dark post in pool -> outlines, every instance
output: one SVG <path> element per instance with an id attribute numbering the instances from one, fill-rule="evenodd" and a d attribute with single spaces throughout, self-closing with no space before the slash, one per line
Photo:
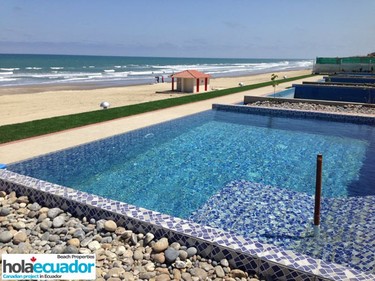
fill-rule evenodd
<path id="1" fill-rule="evenodd" d="M 315 237 L 319 237 L 320 233 L 320 214 L 321 200 L 322 180 L 322 164 L 323 158 L 321 154 L 318 154 L 317 157 L 316 179 L 316 181 L 315 200 L 314 219 L 314 235 Z"/>

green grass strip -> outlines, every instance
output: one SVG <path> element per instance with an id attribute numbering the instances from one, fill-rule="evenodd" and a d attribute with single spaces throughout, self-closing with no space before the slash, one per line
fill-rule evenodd
<path id="1" fill-rule="evenodd" d="M 15 124 L 0 126 L 0 143 L 4 143 L 42 135 L 79 127 L 87 125 L 129 116 L 152 111 L 171 107 L 209 99 L 241 92 L 272 85 L 272 81 L 232 88 L 204 93 L 149 102 L 113 108 L 63 116 L 49 118 Z M 314 75 L 306 75 L 296 77 L 278 80 L 277 81 L 279 84 L 313 76 Z"/>

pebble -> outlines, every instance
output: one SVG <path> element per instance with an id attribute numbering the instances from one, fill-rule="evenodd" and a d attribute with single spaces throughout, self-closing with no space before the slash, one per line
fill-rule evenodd
<path id="1" fill-rule="evenodd" d="M 62 226 L 63 225 L 65 221 L 64 217 L 60 216 L 57 217 L 56 216 L 53 220 L 53 223 L 52 224 L 54 228 L 58 228 Z"/>
<path id="2" fill-rule="evenodd" d="M 164 238 L 162 238 L 154 244 L 153 249 L 156 253 L 161 252 L 167 249 L 169 245 L 168 239 L 163 237 Z"/>
<path id="3" fill-rule="evenodd" d="M 200 257 L 196 247 L 187 247 L 176 242 L 170 243 L 165 237 L 155 241 L 154 233 L 136 233 L 116 224 L 113 220 L 97 220 L 88 217 L 81 220 L 73 217 L 59 208 L 46 208 L 35 202 L 29 203 L 27 196 L 17 197 L 15 193 L 9 194 L 5 193 L 0 196 L 4 202 L 0 208 L 1 219 L 0 224 L 0 253 L 19 253 L 39 254 L 43 253 L 62 254 L 96 254 L 97 260 L 97 280 L 106 281 L 129 280 L 127 281 L 142 280 L 164 281 L 169 280 L 198 281 L 203 280 L 245 280 L 247 274 L 242 271 L 230 270 L 228 260 L 214 261 Z M 254 277 L 252 281 L 259 280 Z"/>
<path id="4" fill-rule="evenodd" d="M 0 216 L 6 216 L 10 214 L 11 210 L 9 208 L 3 207 L 1 208 L 0 209 Z"/>
<path id="5" fill-rule="evenodd" d="M 117 228 L 117 224 L 113 221 L 111 220 L 109 220 L 105 222 L 104 225 L 104 229 L 107 231 L 111 232 L 115 232 L 116 228 Z"/>
<path id="6" fill-rule="evenodd" d="M 60 214 L 63 213 L 63 210 L 62 210 L 58 208 L 51 208 L 53 209 L 49 209 L 47 213 L 47 215 L 50 219 L 54 219 L 56 217 Z"/>
<path id="7" fill-rule="evenodd" d="M 197 254 L 197 249 L 195 247 L 191 247 L 187 249 L 187 253 L 189 258 Z"/>
<path id="8" fill-rule="evenodd" d="M 88 248 L 93 251 L 95 251 L 101 248 L 101 246 L 99 242 L 95 240 L 96 241 L 93 241 L 88 244 Z"/>
<path id="9" fill-rule="evenodd" d="M 13 237 L 13 236 L 12 232 L 8 231 L 2 231 L 0 234 L 0 242 L 5 243 L 7 243 L 11 241 Z"/>
<path id="10" fill-rule="evenodd" d="M 169 263 L 174 263 L 172 262 L 176 261 L 177 257 L 179 256 L 179 252 L 175 249 L 171 247 L 168 247 L 166 251 L 164 252 L 166 261 Z"/>
<path id="11" fill-rule="evenodd" d="M 249 106 L 273 107 L 274 108 L 295 109 L 313 111 L 319 111 L 330 112 L 343 113 L 362 114 L 375 116 L 375 108 L 370 106 L 356 105 L 351 104 L 341 105 L 328 105 L 309 103 L 304 103 L 300 102 L 296 103 L 276 101 L 271 101 L 259 101 L 247 104 Z"/>
<path id="12" fill-rule="evenodd" d="M 216 266 L 215 269 L 215 275 L 216 273 L 217 277 L 222 278 L 225 276 L 225 273 L 222 267 L 220 266 Z"/>
<path id="13" fill-rule="evenodd" d="M 225 267 L 229 267 L 229 263 L 227 259 L 222 259 L 220 262 L 221 266 Z"/>
<path id="14" fill-rule="evenodd" d="M 68 239 L 67 243 L 72 246 L 79 247 L 80 245 L 80 240 L 77 238 L 73 238 L 69 240 Z"/>
<path id="15" fill-rule="evenodd" d="M 21 243 L 26 241 L 27 239 L 27 234 L 24 232 L 19 232 L 15 234 L 13 238 L 13 243 L 17 245 Z"/>
<path id="16" fill-rule="evenodd" d="M 144 238 L 144 245 L 146 245 L 150 243 L 154 238 L 154 235 L 151 233 L 147 233 Z"/>

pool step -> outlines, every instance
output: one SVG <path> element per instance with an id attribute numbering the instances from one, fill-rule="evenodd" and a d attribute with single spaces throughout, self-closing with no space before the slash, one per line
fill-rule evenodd
<path id="1" fill-rule="evenodd" d="M 198 223 L 234 232 L 243 236 L 267 243 L 277 245 L 286 249 L 310 255 L 317 258 L 369 272 L 375 273 L 375 241 L 374 237 L 375 223 L 375 196 L 340 198 L 323 198 L 321 213 L 321 234 L 318 240 L 314 238 L 312 228 L 314 205 L 314 197 L 305 194 L 246 181 L 233 181 L 212 197 L 198 210 L 191 215 L 190 219 Z"/>

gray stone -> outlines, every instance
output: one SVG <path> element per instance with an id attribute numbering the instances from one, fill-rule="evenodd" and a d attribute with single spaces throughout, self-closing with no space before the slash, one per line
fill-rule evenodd
<path id="1" fill-rule="evenodd" d="M 170 263 L 171 263 L 175 262 L 178 256 L 179 256 L 179 252 L 173 248 L 172 247 L 168 247 L 166 251 L 164 252 L 166 261 Z"/>
<path id="2" fill-rule="evenodd" d="M 192 268 L 190 272 L 192 276 L 194 276 L 198 277 L 202 280 L 206 280 L 206 279 L 208 275 L 206 271 L 200 268 Z"/>
<path id="3" fill-rule="evenodd" d="M 181 269 L 186 268 L 186 263 L 184 261 L 178 260 L 175 262 L 175 266 L 177 269 Z"/>
<path id="4" fill-rule="evenodd" d="M 144 238 L 144 245 L 146 245 L 151 242 L 154 238 L 154 235 L 151 233 L 147 233 Z"/>
<path id="5" fill-rule="evenodd" d="M 182 279 L 185 281 L 193 281 L 192 276 L 191 277 L 190 273 L 184 272 L 181 274 Z"/>
<path id="6" fill-rule="evenodd" d="M 136 260 L 141 260 L 143 259 L 143 255 L 142 250 L 138 249 L 134 251 L 133 258 Z"/>
<path id="7" fill-rule="evenodd" d="M 189 254 L 188 255 L 189 258 L 197 254 L 197 249 L 194 247 L 190 247 L 185 251 Z"/>
<path id="8" fill-rule="evenodd" d="M 47 216 L 51 219 L 53 219 L 62 213 L 64 213 L 62 212 L 64 211 L 59 208 L 51 208 L 53 209 L 49 209 L 47 213 Z"/>
<path id="9" fill-rule="evenodd" d="M 64 254 L 77 254 L 79 252 L 77 248 L 78 247 L 71 246 L 73 245 L 69 245 L 65 247 L 63 251 Z"/>
<path id="10" fill-rule="evenodd" d="M 125 240 L 125 241 L 129 241 L 132 236 L 132 233 L 134 233 L 130 230 L 128 230 L 126 231 L 121 234 L 121 238 Z"/>
<path id="11" fill-rule="evenodd" d="M 225 273 L 222 267 L 219 265 L 220 266 L 216 266 L 215 269 L 215 273 L 217 277 L 222 278 L 225 276 Z"/>
<path id="12" fill-rule="evenodd" d="M 82 229 L 78 229 L 74 231 L 73 236 L 75 238 L 79 238 L 77 239 L 83 240 L 85 237 L 85 233 Z"/>
<path id="13" fill-rule="evenodd" d="M 91 237 L 88 237 L 84 238 L 81 242 L 81 246 L 85 247 L 94 239 Z"/>
<path id="14" fill-rule="evenodd" d="M 225 267 L 229 267 L 229 263 L 227 259 L 222 259 L 220 262 L 221 266 Z"/>
<path id="15" fill-rule="evenodd" d="M 58 228 L 62 226 L 63 226 L 63 225 L 65 222 L 65 218 L 61 216 L 58 216 L 54 218 L 52 224 L 54 228 Z"/>
<path id="16" fill-rule="evenodd" d="M 6 207 L 2 207 L 1 209 L 0 207 L 0 216 L 6 216 L 10 214 L 10 209 Z"/>
<path id="17" fill-rule="evenodd" d="M 13 226 L 14 229 L 18 230 L 26 228 L 26 226 L 24 222 L 19 221 L 19 222 L 14 223 Z"/>
<path id="18" fill-rule="evenodd" d="M 118 247 L 117 246 L 116 253 L 117 255 L 121 256 L 125 254 L 126 250 L 126 248 L 122 245 Z"/>
<path id="19" fill-rule="evenodd" d="M 187 252 L 183 250 L 179 250 L 178 253 L 179 251 L 179 256 L 180 260 L 185 261 L 187 259 L 188 255 L 188 254 Z"/>
<path id="20" fill-rule="evenodd" d="M 36 202 L 32 203 L 34 204 L 30 204 L 27 206 L 29 210 L 34 211 L 35 211 L 35 212 L 40 210 L 41 208 L 41 206 Z"/>
<path id="21" fill-rule="evenodd" d="M 104 225 L 106 221 L 102 219 L 96 222 L 96 227 L 97 231 L 102 231 L 104 229 Z"/>
<path id="22" fill-rule="evenodd" d="M 113 238 L 109 236 L 107 237 L 102 238 L 101 243 L 111 243 L 113 239 L 111 239 Z"/>
<path id="23" fill-rule="evenodd" d="M 45 232 L 45 234 L 44 232 L 40 239 L 43 241 L 43 240 L 48 241 L 49 239 L 50 233 L 49 232 Z"/>
<path id="24" fill-rule="evenodd" d="M 60 236 L 55 234 L 51 235 L 50 234 L 49 241 L 52 242 L 56 242 L 60 240 Z"/>
<path id="25" fill-rule="evenodd" d="M 63 245 L 56 245 L 55 247 L 51 249 L 51 253 L 54 254 L 62 254 L 64 252 L 65 248 L 65 246 Z"/>
<path id="26" fill-rule="evenodd" d="M 136 234 L 134 233 L 132 233 L 130 240 L 130 242 L 134 245 L 136 245 L 138 242 L 138 238 Z"/>
<path id="27" fill-rule="evenodd" d="M 179 249 L 180 251 L 181 245 L 179 243 L 175 242 L 174 242 L 169 246 L 178 251 Z"/>
<path id="28" fill-rule="evenodd" d="M 44 219 L 40 224 L 40 226 L 39 224 L 41 230 L 46 231 L 47 231 L 51 228 L 52 224 L 52 222 L 48 219 Z"/>
<path id="29" fill-rule="evenodd" d="M 11 241 L 13 237 L 13 234 L 9 231 L 4 231 L 0 233 L 0 242 L 5 243 L 7 243 Z"/>
<path id="30" fill-rule="evenodd" d="M 93 241 L 88 244 L 88 248 L 93 251 L 95 251 L 101 248 L 101 246 L 99 242 L 95 240 L 96 241 Z"/>
<path id="31" fill-rule="evenodd" d="M 30 211 L 29 213 L 28 211 L 27 217 L 31 218 L 35 218 L 38 214 L 38 212 L 36 211 Z"/>
<path id="32" fill-rule="evenodd" d="M 90 249 L 84 248 L 80 248 L 79 251 L 80 254 L 91 254 L 91 253 Z"/>

